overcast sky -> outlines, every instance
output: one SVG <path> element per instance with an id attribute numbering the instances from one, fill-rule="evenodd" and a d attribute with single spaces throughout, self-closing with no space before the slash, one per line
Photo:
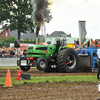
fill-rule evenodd
<path id="1" fill-rule="evenodd" d="M 96 39 L 100 39 L 100 34 L 99 36 L 100 32 L 100 0 L 52 0 L 53 3 L 51 7 L 51 14 L 53 18 L 48 25 L 46 22 L 46 33 L 50 34 L 55 31 L 63 31 L 68 34 L 71 33 L 72 37 L 79 37 L 79 25 L 78 21 L 86 21 L 85 28 L 86 26 L 87 36 L 85 36 L 91 38 Z M 42 34 L 41 30 L 39 34 Z"/>
<path id="2" fill-rule="evenodd" d="M 57 1 L 52 3 L 54 4 L 51 6 L 51 13 L 53 17 L 53 18 L 49 24 L 46 23 L 46 33 L 50 34 L 55 31 L 63 31 L 68 34 L 71 33 L 72 37 L 79 37 L 79 26 L 78 21 L 86 21 L 86 25 L 85 28 L 86 26 L 87 36 L 85 36 L 91 38 L 96 39 L 100 39 L 100 34 L 99 36 L 100 32 L 100 0 L 55 0 Z"/>

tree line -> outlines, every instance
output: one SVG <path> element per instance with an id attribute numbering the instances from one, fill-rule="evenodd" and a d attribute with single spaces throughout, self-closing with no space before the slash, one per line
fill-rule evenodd
<path id="1" fill-rule="evenodd" d="M 2 29 L 10 29 L 10 31 L 15 30 L 17 29 L 18 31 L 18 38 L 20 41 L 20 34 L 22 33 L 26 33 L 27 30 L 29 30 L 33 33 L 34 33 L 35 25 L 34 21 L 33 12 L 35 8 L 35 6 L 34 8 L 31 2 L 33 1 L 29 0 L 0 0 L 0 25 L 2 25 Z M 49 13 L 49 16 L 45 16 L 50 20 L 46 22 L 49 22 L 52 18 L 52 17 Z M 10 39 L 5 40 L 7 41 Z"/>
<path id="2" fill-rule="evenodd" d="M 5 47 L 9 47 L 10 45 L 10 43 L 14 43 L 15 40 L 18 40 L 18 38 L 16 38 L 12 36 L 13 37 L 3 38 L 5 39 L 0 39 L 0 47 L 5 46 Z M 21 43 L 25 43 L 34 44 L 36 43 L 36 40 L 31 40 L 33 39 L 29 40 L 27 37 L 26 39 L 22 39 L 24 40 L 19 42 Z M 45 41 L 41 41 L 39 38 L 38 42 L 43 42 Z"/>

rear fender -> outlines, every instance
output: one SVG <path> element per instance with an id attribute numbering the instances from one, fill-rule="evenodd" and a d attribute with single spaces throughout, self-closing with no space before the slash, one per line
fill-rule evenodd
<path id="1" fill-rule="evenodd" d="M 58 52 L 58 53 L 63 49 L 68 48 L 70 47 L 64 46 L 60 46 Z"/>

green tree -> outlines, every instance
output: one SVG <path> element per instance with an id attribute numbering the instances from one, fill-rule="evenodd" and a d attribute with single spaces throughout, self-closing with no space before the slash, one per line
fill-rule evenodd
<path id="1" fill-rule="evenodd" d="M 0 39 L 0 47 L 3 46 L 5 46 L 5 43 L 8 48 L 10 43 L 14 43 L 15 40 L 19 40 L 18 39 L 12 36 L 12 37 Z"/>
<path id="2" fill-rule="evenodd" d="M 32 14 L 33 10 L 32 6 L 30 2 L 32 1 L 30 0 L 0 0 L 0 24 L 2 25 L 2 29 L 10 29 L 10 31 L 15 30 L 17 29 L 18 31 L 18 38 L 20 41 L 20 36 L 21 32 L 24 33 L 26 33 L 26 30 L 31 30 L 31 32 L 34 32 L 34 29 L 35 27 L 33 23 L 33 18 Z M 7 22 L 6 23 L 6 24 L 3 23 Z"/>

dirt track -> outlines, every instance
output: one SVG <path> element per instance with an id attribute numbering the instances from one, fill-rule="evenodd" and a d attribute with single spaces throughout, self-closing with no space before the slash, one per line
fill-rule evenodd
<path id="1" fill-rule="evenodd" d="M 64 81 L 63 82 L 47 83 L 49 82 L 42 84 L 43 83 L 33 84 L 29 83 L 31 84 L 24 83 L 23 85 L 15 85 L 12 87 L 3 87 L 1 84 L 0 89 L 0 100 L 96 100 L 100 97 L 100 93 L 98 93 L 98 90 L 97 83 L 93 82 L 75 82 L 71 83 Z M 97 75 L 97 73 L 84 72 L 80 72 L 78 71 L 75 73 L 46 73 L 36 70 L 38 69 L 32 68 L 27 72 L 32 74 L 32 76 L 57 76 L 61 75 L 59 76 L 71 75 L 75 76 L 76 75 Z M 7 69 L 0 69 L 0 77 L 6 77 L 7 71 Z M 17 71 L 19 69 L 10 69 L 10 72 L 12 77 L 16 77 Z"/>
<path id="2" fill-rule="evenodd" d="M 65 75 L 73 76 L 78 75 L 76 76 L 81 75 L 97 75 L 97 73 L 85 72 L 77 71 L 74 73 L 46 73 L 43 71 L 39 71 L 39 70 L 35 68 L 31 68 L 28 72 L 23 72 L 22 70 L 22 73 L 31 73 L 31 76 L 67 76 Z M 7 69 L 0 69 L 0 77 L 6 77 L 7 71 Z M 20 69 L 10 69 L 11 77 L 16 77 L 17 73 L 17 71 Z"/>

